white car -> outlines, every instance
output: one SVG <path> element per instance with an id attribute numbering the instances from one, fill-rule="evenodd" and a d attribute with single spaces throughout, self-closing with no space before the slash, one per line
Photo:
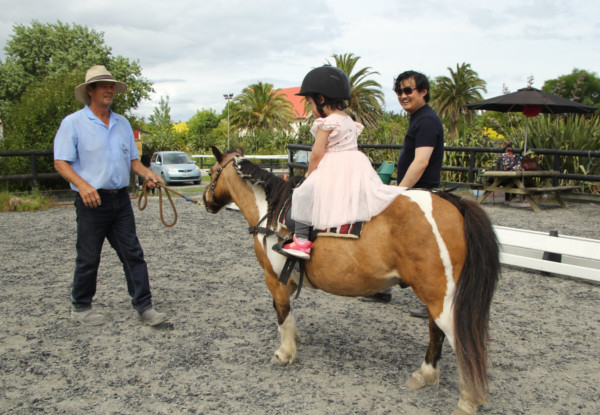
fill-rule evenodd
<path id="1" fill-rule="evenodd" d="M 161 176 L 165 184 L 191 182 L 198 185 L 201 181 L 201 170 L 187 153 L 178 151 L 161 151 L 153 154 L 150 163 L 150 169 Z"/>

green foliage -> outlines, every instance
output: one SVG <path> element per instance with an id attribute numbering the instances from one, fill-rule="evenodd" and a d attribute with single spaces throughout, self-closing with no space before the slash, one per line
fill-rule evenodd
<path id="1" fill-rule="evenodd" d="M 38 82 L 28 86 L 18 102 L 14 105 L 5 120 L 4 140 L 0 140 L 0 150 L 15 150 L 30 149 L 34 150 L 49 149 L 53 147 L 54 137 L 62 119 L 67 115 L 79 109 L 81 105 L 75 100 L 72 89 L 66 89 L 65 85 L 73 85 L 73 81 L 78 75 L 77 70 L 59 76 L 46 82 Z M 12 174 L 29 174 L 31 170 L 29 157 L 1 157 L 0 162 L 0 171 Z M 54 172 L 52 157 L 37 158 L 37 168 L 39 172 L 46 173 Z M 10 187 L 14 189 L 22 189 L 29 188 L 29 182 L 12 182 Z"/>
<path id="2" fill-rule="evenodd" d="M 217 129 L 223 118 L 210 108 L 209 110 L 197 111 L 195 115 L 188 121 L 188 126 L 189 130 L 188 137 L 188 147 L 194 152 L 209 152 L 210 146 L 215 145 L 219 138 L 219 133 Z M 224 120 L 226 121 L 226 115 Z"/>
<path id="3" fill-rule="evenodd" d="M 110 54 L 110 49 L 103 44 L 103 35 L 80 25 L 70 26 L 59 21 L 55 24 L 43 24 L 34 20 L 30 26 L 16 25 L 12 28 L 14 32 L 4 49 L 6 53 L 5 63 L 0 66 L 0 77 L 3 81 L 0 85 L 0 100 L 8 104 L 13 103 L 18 100 L 28 85 L 69 72 L 77 68 L 108 63 L 107 58 Z M 0 113 L 0 117 L 5 117 L 4 107 Z"/>
<path id="4" fill-rule="evenodd" d="M 600 116 L 564 115 L 551 115 L 541 114 L 528 120 L 528 148 L 600 151 Z M 586 174 L 600 175 L 600 161 L 589 158 L 570 157 L 562 159 L 561 166 L 561 171 L 576 173 L 581 173 L 581 166 L 585 166 Z M 525 137 L 525 126 L 517 126 L 508 131 L 514 137 Z M 540 157 L 541 167 L 547 169 L 553 169 L 552 159 Z M 517 144 L 522 147 L 523 138 Z"/>
<path id="5" fill-rule="evenodd" d="M 450 77 L 444 76 L 440 76 L 435 79 L 435 95 L 432 94 L 432 106 L 437 112 L 440 117 L 449 121 L 451 135 L 455 138 L 458 133 L 458 124 L 461 120 L 466 121 L 470 120 L 476 113 L 467 109 L 466 104 L 470 102 L 475 102 L 482 99 L 481 91 L 486 92 L 486 82 L 480 78 L 477 73 L 472 69 L 470 64 L 463 63 L 456 65 L 456 72 L 449 67 L 447 68 L 450 73 Z"/>
<path id="6" fill-rule="evenodd" d="M 246 87 L 241 94 L 235 97 L 233 103 L 230 107 L 230 121 L 232 130 L 236 132 L 247 132 L 251 133 L 255 130 L 260 130 L 271 131 L 278 130 L 289 131 L 291 128 L 291 123 L 295 120 L 292 104 L 282 95 L 277 93 L 280 89 L 274 90 L 272 84 L 259 82 Z"/>
<path id="7" fill-rule="evenodd" d="M 161 97 L 158 107 L 154 108 L 153 114 L 149 115 L 149 121 L 148 128 L 150 134 L 144 136 L 142 142 L 143 153 L 150 155 L 155 152 L 160 151 L 186 151 L 185 143 L 181 139 L 173 128 L 173 124 L 170 113 L 169 97 Z"/>
<path id="8" fill-rule="evenodd" d="M 355 71 L 357 62 L 361 58 L 351 53 L 347 53 L 342 55 L 332 54 L 335 61 L 335 66 L 344 71 L 349 78 L 351 89 L 351 95 L 348 112 L 358 122 L 366 126 L 377 127 L 379 119 L 383 113 L 382 107 L 384 100 L 384 95 L 378 82 L 368 78 L 369 76 L 380 73 L 372 71 L 370 67 L 361 68 Z"/>
<path id="9" fill-rule="evenodd" d="M 38 192 L 27 193 L 23 195 L 17 196 L 6 191 L 0 191 L 0 212 L 19 211 L 19 212 L 26 211 L 35 211 L 48 209 L 50 205 L 50 201 Z"/>
<path id="10" fill-rule="evenodd" d="M 29 85 L 52 81 L 57 77 L 72 73 L 76 69 L 81 73 L 76 82 L 68 87 L 72 95 L 75 86 L 83 82 L 85 73 L 89 67 L 99 64 L 106 66 L 115 78 L 126 83 L 129 88 L 127 93 L 117 96 L 112 107 L 117 113 L 125 113 L 137 106 L 141 100 L 147 98 L 152 90 L 151 83 L 141 77 L 141 69 L 137 61 L 132 62 L 121 56 L 111 57 L 111 48 L 104 44 L 103 33 L 91 30 L 84 26 L 64 24 L 59 21 L 55 24 L 43 24 L 34 20 L 30 26 L 15 25 L 13 34 L 5 47 L 6 57 L 5 62 L 0 64 L 0 103 L 0 119 L 5 119 L 12 105 L 16 104 Z"/>
<path id="11" fill-rule="evenodd" d="M 72 86 L 80 74 L 76 70 L 44 81 L 40 81 L 30 84 L 5 118 L 5 132 L 6 138 L 0 144 L 4 149 L 47 149 L 52 148 L 54 136 L 63 118 L 82 107 L 74 98 Z"/>
<path id="12" fill-rule="evenodd" d="M 254 130 L 242 135 L 236 134 L 231 137 L 230 143 L 230 147 L 233 148 L 240 146 L 244 149 L 247 154 L 286 154 L 288 144 L 297 143 L 308 143 L 312 141 L 312 137 L 307 128 L 301 126 L 297 132 L 259 130 L 259 129 Z M 224 140 L 216 143 L 217 147 L 222 148 L 226 148 L 226 136 Z"/>
<path id="13" fill-rule="evenodd" d="M 585 70 L 574 68 L 571 74 L 559 76 L 557 79 L 547 80 L 542 87 L 542 91 L 547 93 L 556 95 L 578 102 L 600 108 L 600 79 L 595 72 L 589 72 Z"/>
<path id="14" fill-rule="evenodd" d="M 385 112 L 380 119 L 377 126 L 367 126 L 359 136 L 359 144 L 396 145 L 402 145 L 408 128 L 409 118 L 407 115 L 400 115 L 389 112 Z M 365 153 L 374 161 L 393 161 L 397 160 L 400 151 L 396 149 L 370 149 Z"/>

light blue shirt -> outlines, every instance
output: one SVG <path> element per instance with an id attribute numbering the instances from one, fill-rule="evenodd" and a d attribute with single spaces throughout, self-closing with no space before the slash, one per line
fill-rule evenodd
<path id="1" fill-rule="evenodd" d="M 140 158 L 135 143 L 132 128 L 125 117 L 110 111 L 109 128 L 86 106 L 81 110 L 73 113 L 63 119 L 54 140 L 54 159 L 69 162 L 76 173 L 96 189 L 120 189 L 129 185 L 131 166 L 131 161 Z M 79 190 L 71 183 L 72 190 Z"/>

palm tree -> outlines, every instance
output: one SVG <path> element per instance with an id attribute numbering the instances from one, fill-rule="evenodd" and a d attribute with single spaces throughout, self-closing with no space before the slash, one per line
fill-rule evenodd
<path id="1" fill-rule="evenodd" d="M 274 90 L 272 84 L 259 82 L 258 83 L 250 85 L 243 90 L 241 94 L 235 97 L 231 107 L 230 121 L 232 129 L 236 132 L 258 130 L 272 131 L 277 130 L 290 130 L 291 124 L 295 119 L 292 104 L 286 99 L 284 95 L 277 94 L 279 89 Z"/>
<path id="2" fill-rule="evenodd" d="M 379 83 L 371 79 L 366 79 L 370 76 L 379 73 L 375 71 L 371 71 L 370 67 L 362 68 L 353 73 L 357 62 L 360 58 L 351 53 L 340 55 L 332 55 L 335 61 L 335 66 L 344 71 L 347 75 L 349 79 L 351 88 L 351 97 L 348 112 L 357 121 L 366 126 L 377 127 L 379 118 L 383 115 L 382 105 L 384 101 L 384 96 Z"/>
<path id="3" fill-rule="evenodd" d="M 435 93 L 432 97 L 432 105 L 441 117 L 449 119 L 451 126 L 450 131 L 455 139 L 457 135 L 457 127 L 460 119 L 467 120 L 473 117 L 474 113 L 466 108 L 467 103 L 482 100 L 482 96 L 481 91 L 486 92 L 486 82 L 479 77 L 476 71 L 472 70 L 470 64 L 463 63 L 456 65 L 456 72 L 449 67 L 447 68 L 450 73 L 450 77 L 444 76 L 440 76 L 435 79 Z"/>

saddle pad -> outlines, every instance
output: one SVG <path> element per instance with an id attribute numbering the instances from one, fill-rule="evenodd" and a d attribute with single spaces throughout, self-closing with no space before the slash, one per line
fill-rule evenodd
<path id="1" fill-rule="evenodd" d="M 318 230 L 317 236 L 339 237 L 343 237 L 356 239 L 360 238 L 361 233 L 364 222 L 355 222 L 357 223 L 342 225 L 342 226 L 330 228 L 322 230 Z"/>

